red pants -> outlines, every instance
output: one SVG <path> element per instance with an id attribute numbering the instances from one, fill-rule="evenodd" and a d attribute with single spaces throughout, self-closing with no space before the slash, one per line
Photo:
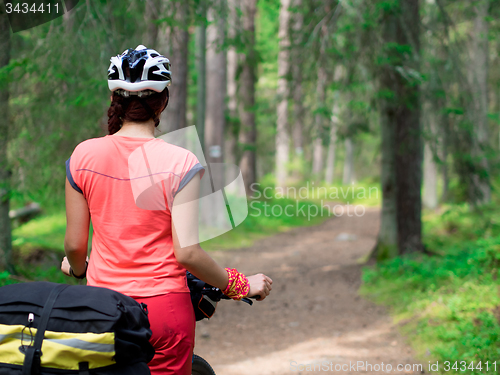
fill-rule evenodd
<path id="1" fill-rule="evenodd" d="M 139 298 L 133 298 L 138 302 L 147 304 L 149 313 L 148 315 L 152 332 L 151 343 L 155 349 L 155 355 L 152 361 L 148 364 L 152 375 L 165 375 L 169 374 L 182 375 L 191 375 L 192 359 L 194 344 L 196 322 L 190 297 L 190 293 L 176 293 L 172 292 L 164 295 L 151 297 Z"/>

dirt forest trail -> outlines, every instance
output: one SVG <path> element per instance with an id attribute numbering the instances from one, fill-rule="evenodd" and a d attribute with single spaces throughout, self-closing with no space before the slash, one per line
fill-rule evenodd
<path id="1" fill-rule="evenodd" d="M 334 372 L 340 374 L 379 374 L 391 364 L 393 374 L 420 374 L 419 362 L 412 357 L 412 352 L 398 333 L 385 309 L 360 297 L 357 292 L 361 282 L 361 267 L 356 260 L 369 253 L 374 245 L 379 226 L 379 209 L 367 209 L 364 216 L 347 216 L 333 217 L 319 226 L 299 228 L 258 241 L 250 248 L 239 250 L 214 253 L 214 257 L 223 265 L 237 268 L 247 274 L 262 272 L 273 278 L 273 291 L 265 301 L 256 303 L 251 307 L 241 302 L 221 301 L 213 319 L 198 322 L 197 327 L 195 352 L 212 364 L 217 375 L 278 375 L 300 373 Z"/>

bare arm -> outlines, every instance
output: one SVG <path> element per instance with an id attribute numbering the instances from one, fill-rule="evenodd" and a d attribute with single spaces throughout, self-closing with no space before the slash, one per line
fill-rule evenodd
<path id="1" fill-rule="evenodd" d="M 74 274 L 81 275 L 86 271 L 86 265 L 88 242 L 88 237 L 90 221 L 90 215 L 87 202 L 81 193 L 77 192 L 70 184 L 67 178 L 65 187 L 66 209 L 66 215 L 67 223 L 64 246 L 66 257 L 61 266 L 61 270 L 69 276 L 69 266 L 73 269 Z"/>
<path id="2" fill-rule="evenodd" d="M 200 185 L 200 178 L 198 173 L 176 196 L 174 201 L 172 213 L 172 231 L 175 256 L 179 263 L 189 271 L 204 281 L 223 290 L 228 286 L 228 277 L 227 272 L 212 259 L 200 246 L 198 242 L 198 204 Z M 183 243 L 193 243 L 193 245 L 186 246 L 182 246 Z M 179 230 L 181 237 L 180 239 L 175 227 Z"/>
<path id="3" fill-rule="evenodd" d="M 224 291 L 228 284 L 228 277 L 227 272 L 210 257 L 200 246 L 198 242 L 198 204 L 200 185 L 199 173 L 175 196 L 172 212 L 172 231 L 175 255 L 178 262 L 189 271 L 202 280 Z M 259 274 L 248 277 L 250 284 L 249 296 L 260 295 L 259 300 L 264 299 L 269 293 L 271 289 L 272 280 L 268 277 L 262 274 Z M 182 246 L 183 243 L 192 244 L 187 246 Z"/>

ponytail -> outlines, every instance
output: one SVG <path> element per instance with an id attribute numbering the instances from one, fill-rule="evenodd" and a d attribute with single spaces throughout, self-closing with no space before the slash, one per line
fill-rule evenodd
<path id="1" fill-rule="evenodd" d="M 164 111 L 168 103 L 169 93 L 167 87 L 160 93 L 156 93 L 144 99 L 133 97 L 125 98 L 113 92 L 111 105 L 108 110 L 108 129 L 109 135 L 114 134 L 120 130 L 123 124 L 123 120 L 141 122 L 146 121 L 152 118 L 155 122 L 155 126 L 158 126 L 159 120 L 156 114 Z"/>
<path id="2" fill-rule="evenodd" d="M 120 130 L 123 123 L 123 119 L 125 115 L 126 108 L 128 103 L 124 103 L 125 99 L 117 94 L 113 93 L 112 102 L 108 110 L 108 131 L 110 136 Z"/>

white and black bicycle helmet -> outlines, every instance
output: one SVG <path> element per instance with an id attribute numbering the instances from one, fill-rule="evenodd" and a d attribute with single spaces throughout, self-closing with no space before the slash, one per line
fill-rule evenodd
<path id="1" fill-rule="evenodd" d="M 143 45 L 139 45 L 136 49 L 129 49 L 125 51 L 120 55 L 114 56 L 110 59 L 111 63 L 108 72 L 108 86 L 110 90 L 122 96 L 127 97 L 134 95 L 141 97 L 147 96 L 156 92 L 162 92 L 165 88 L 171 84 L 171 80 L 170 61 L 155 50 L 149 49 Z"/>

